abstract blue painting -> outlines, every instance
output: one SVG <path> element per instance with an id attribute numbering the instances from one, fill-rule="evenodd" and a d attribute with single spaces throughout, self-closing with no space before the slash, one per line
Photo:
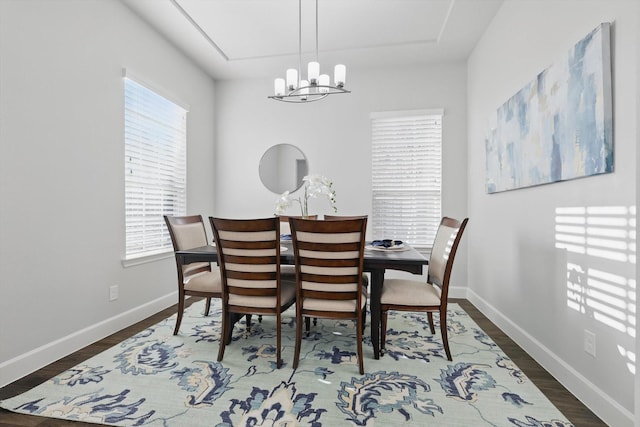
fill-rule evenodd
<path id="1" fill-rule="evenodd" d="M 613 147 L 610 36 L 610 23 L 603 23 L 581 40 L 561 59 L 546 69 L 498 108 L 496 125 L 486 137 L 486 192 L 491 193 L 613 172 Z"/>

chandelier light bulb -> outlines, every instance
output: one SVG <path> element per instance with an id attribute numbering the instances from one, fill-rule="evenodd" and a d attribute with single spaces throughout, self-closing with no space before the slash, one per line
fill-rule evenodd
<path id="1" fill-rule="evenodd" d="M 303 94 L 302 99 L 307 99 L 307 95 L 309 94 L 309 82 L 306 80 L 301 80 L 300 85 L 300 93 L 302 96 Z"/>
<path id="2" fill-rule="evenodd" d="M 341 88 L 345 85 L 346 79 L 346 66 L 342 64 L 338 64 L 335 66 L 334 73 L 334 78 L 335 84 L 336 86 Z"/>
<path id="3" fill-rule="evenodd" d="M 286 83 L 288 90 L 293 90 L 297 88 L 298 86 L 298 71 L 295 69 L 291 68 L 286 70 Z"/>
<path id="4" fill-rule="evenodd" d="M 330 78 L 328 74 L 321 74 L 319 77 L 319 92 L 324 93 L 328 93 L 329 90 L 328 86 L 330 86 Z"/>
<path id="5" fill-rule="evenodd" d="M 319 73 L 320 66 L 319 63 L 314 61 L 315 62 L 309 62 L 308 65 L 308 78 L 311 85 L 314 85 L 318 83 Z"/>
<path id="6" fill-rule="evenodd" d="M 275 96 L 284 96 L 285 94 L 285 80 L 282 78 L 276 78 L 274 82 L 274 90 Z"/>

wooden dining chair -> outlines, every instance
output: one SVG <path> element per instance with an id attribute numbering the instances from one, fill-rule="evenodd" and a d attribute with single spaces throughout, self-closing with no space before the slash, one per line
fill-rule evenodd
<path id="1" fill-rule="evenodd" d="M 222 298 L 222 288 L 220 274 L 217 269 L 212 270 L 210 262 L 201 262 L 186 264 L 181 263 L 180 258 L 176 255 L 176 264 L 178 276 L 178 307 L 176 323 L 173 334 L 177 336 L 182 319 L 186 296 L 206 297 L 206 303 L 204 315 L 208 317 L 211 304 L 211 298 Z M 201 215 L 183 216 L 165 216 L 164 217 L 173 245 L 174 252 L 208 245 L 205 225 Z"/>
<path id="2" fill-rule="evenodd" d="M 362 344 L 364 317 L 367 301 L 362 291 L 361 281 L 363 266 L 366 226 L 367 218 L 330 221 L 317 221 L 295 218 L 290 218 L 296 273 L 296 341 L 293 368 L 298 367 L 302 338 L 302 318 L 312 317 L 323 319 L 351 319 L 356 323 L 356 341 L 360 375 L 364 373 Z"/>
<path id="3" fill-rule="evenodd" d="M 431 333 L 435 334 L 433 315 L 434 311 L 439 313 L 440 328 L 444 347 L 448 361 L 452 360 L 448 341 L 447 322 L 447 304 L 449 284 L 454 260 L 462 236 L 468 221 L 468 217 L 461 221 L 447 217 L 443 217 L 438 228 L 429 260 L 427 281 L 404 279 L 385 279 L 383 284 L 381 298 L 381 354 L 385 348 L 388 310 L 420 312 L 427 312 Z"/>
<path id="4" fill-rule="evenodd" d="M 275 217 L 260 219 L 228 219 L 209 217 L 213 231 L 217 249 L 222 281 L 223 332 L 217 360 L 222 361 L 226 345 L 231 339 L 234 323 L 234 317 L 251 314 L 276 316 L 276 367 L 281 368 L 281 314 L 295 302 L 296 295 L 295 282 L 281 279 L 280 270 L 280 228 L 279 219 Z"/>
<path id="5" fill-rule="evenodd" d="M 336 220 L 353 219 L 366 218 L 369 216 L 365 215 L 328 215 L 327 214 L 323 215 L 323 220 Z"/>

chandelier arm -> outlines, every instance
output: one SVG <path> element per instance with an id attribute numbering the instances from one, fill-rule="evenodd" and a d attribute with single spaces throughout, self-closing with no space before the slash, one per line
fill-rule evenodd
<path id="1" fill-rule="evenodd" d="M 313 84 L 309 84 L 311 85 L 299 87 L 291 91 L 283 96 L 307 96 L 334 93 L 350 93 L 350 91 L 338 86 Z M 329 90 L 329 92 L 319 92 L 319 88 L 325 88 Z M 310 92 L 305 93 L 304 90 L 310 90 Z"/>
<path id="2" fill-rule="evenodd" d="M 341 87 L 321 85 L 310 85 L 293 90 L 285 95 L 276 95 L 268 96 L 268 98 L 283 102 L 294 103 L 305 103 L 317 101 L 323 99 L 331 94 L 350 93 L 350 91 Z M 317 90 L 318 87 L 327 88 L 327 92 L 319 92 L 303 93 L 303 89 L 310 89 Z"/>
<path id="3" fill-rule="evenodd" d="M 324 93 L 323 94 L 303 95 L 294 95 L 272 96 L 267 97 L 282 102 L 293 103 L 307 103 L 317 101 L 323 99 L 329 94 Z"/>

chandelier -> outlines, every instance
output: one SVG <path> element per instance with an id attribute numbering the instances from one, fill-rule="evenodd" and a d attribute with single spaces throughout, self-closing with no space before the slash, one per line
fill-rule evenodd
<path id="1" fill-rule="evenodd" d="M 334 69 L 334 85 L 331 85 L 329 74 L 320 74 L 320 65 L 318 61 L 318 0 L 315 1 L 315 21 L 316 60 L 308 63 L 307 72 L 307 79 L 302 79 L 301 71 L 302 69 L 302 37 L 301 22 L 302 18 L 301 5 L 301 0 L 299 0 L 299 60 L 298 69 L 292 68 L 286 69 L 286 78 L 276 78 L 274 84 L 274 95 L 267 97 L 275 100 L 284 102 L 297 103 L 311 102 L 323 99 L 331 94 L 346 93 L 351 93 L 344 88 L 346 73 L 346 67 L 342 64 L 337 64 Z"/>

